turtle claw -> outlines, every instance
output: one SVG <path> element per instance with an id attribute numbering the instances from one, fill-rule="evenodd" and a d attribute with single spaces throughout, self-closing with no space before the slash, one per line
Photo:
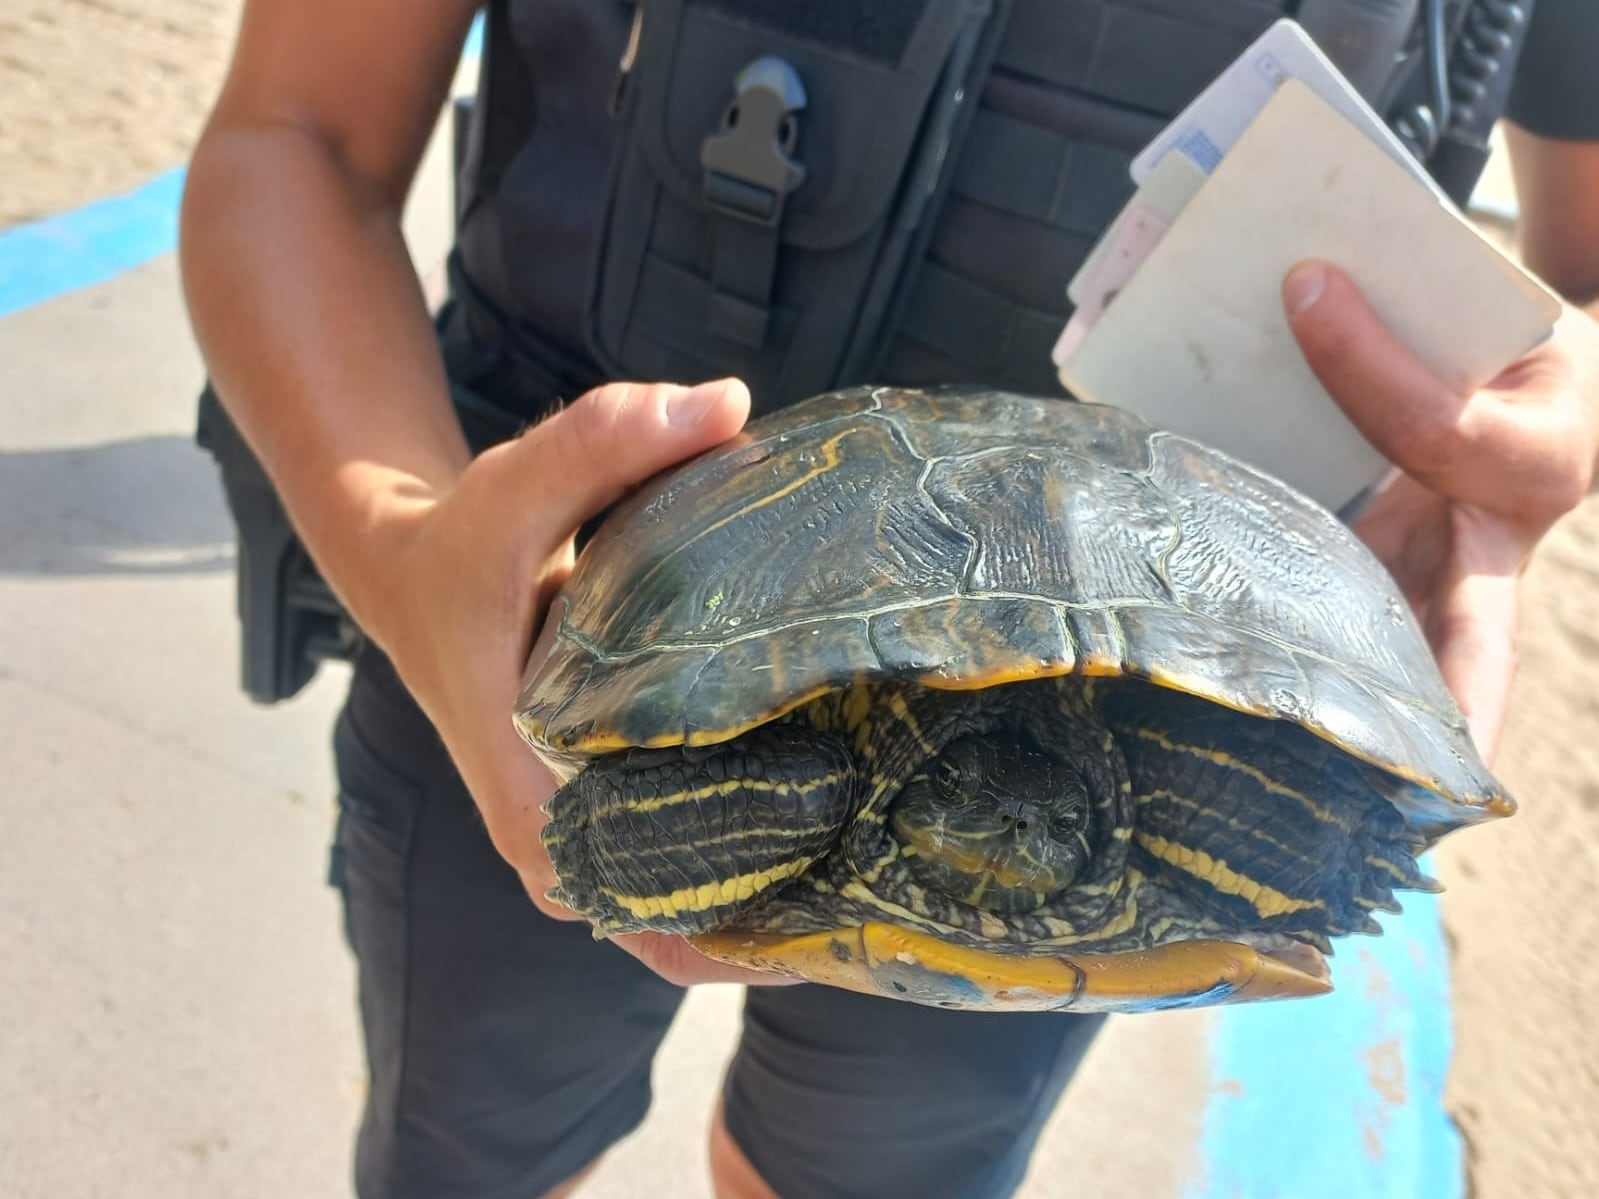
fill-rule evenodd
<path id="1" fill-rule="evenodd" d="M 1326 957 L 1332 957 L 1335 951 L 1334 946 L 1329 937 L 1318 932 L 1308 931 L 1295 934 L 1298 939 L 1306 943 Z"/>

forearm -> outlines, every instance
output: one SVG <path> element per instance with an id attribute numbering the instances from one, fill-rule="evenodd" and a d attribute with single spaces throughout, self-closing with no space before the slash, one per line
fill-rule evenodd
<path id="1" fill-rule="evenodd" d="M 1521 211 L 1521 255 L 1524 263 L 1564 297 L 1593 315 L 1599 306 L 1599 143 L 1566 141 L 1542 137 L 1507 122 L 1504 131 Z"/>
<path id="2" fill-rule="evenodd" d="M 360 620 L 367 616 L 382 573 L 376 569 L 413 514 L 449 488 L 470 457 L 449 405 L 446 383 L 426 307 L 401 235 L 396 204 L 347 170 L 326 142 L 287 124 L 215 129 L 204 138 L 191 167 L 182 221 L 182 271 L 193 324 L 218 393 L 272 477 L 298 530 L 327 576 Z"/>

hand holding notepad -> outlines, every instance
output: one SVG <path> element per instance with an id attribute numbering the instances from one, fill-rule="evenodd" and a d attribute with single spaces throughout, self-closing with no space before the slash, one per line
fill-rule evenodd
<path id="1" fill-rule="evenodd" d="M 1310 371 L 1287 324 L 1280 297 L 1281 280 L 1297 261 L 1313 257 L 1337 264 L 1354 279 L 1382 320 L 1431 370 L 1463 393 L 1481 386 L 1548 336 L 1561 310 L 1559 300 L 1485 241 L 1457 211 L 1396 154 L 1378 120 L 1353 121 L 1301 79 L 1286 75 L 1263 92 L 1257 115 L 1241 124 L 1235 88 L 1226 107 L 1237 140 L 1203 132 L 1208 90 L 1137 161 L 1148 169 L 1141 187 L 1068 288 L 1078 310 L 1054 354 L 1062 382 L 1081 399 L 1124 406 L 1156 424 L 1217 446 L 1282 478 L 1333 509 L 1345 508 L 1386 473 L 1387 464 L 1347 420 Z M 1306 38 L 1290 22 L 1281 22 L 1240 60 L 1258 91 L 1260 45 Z M 1147 161 L 1167 141 L 1171 148 Z"/>

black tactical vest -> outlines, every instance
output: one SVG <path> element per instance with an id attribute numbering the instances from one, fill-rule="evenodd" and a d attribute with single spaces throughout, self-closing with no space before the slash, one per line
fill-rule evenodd
<path id="1" fill-rule="evenodd" d="M 1070 312 L 1064 288 L 1099 233 L 1132 194 L 1128 162 L 1156 131 L 1287 8 L 1287 0 L 701 0 L 494 0 L 473 133 L 462 166 L 452 370 L 524 414 L 610 378 L 689 381 L 735 372 L 750 382 L 758 411 L 851 382 L 977 382 L 1039 394 L 1060 394 L 1048 353 Z"/>

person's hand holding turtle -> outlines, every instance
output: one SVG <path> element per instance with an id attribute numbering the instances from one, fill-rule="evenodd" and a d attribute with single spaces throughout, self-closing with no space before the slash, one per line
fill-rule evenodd
<path id="1" fill-rule="evenodd" d="M 334 580 L 360 622 L 386 653 L 439 732 L 478 806 L 495 846 L 517 871 L 536 906 L 554 918 L 577 919 L 545 895 L 556 884 L 548 856 L 540 844 L 541 806 L 557 784 L 514 731 L 510 719 L 531 632 L 536 632 L 549 601 L 572 567 L 575 530 L 645 479 L 738 433 L 748 413 L 749 396 L 742 382 L 720 381 L 693 387 L 617 384 L 596 389 L 517 439 L 479 455 L 444 489 L 393 490 L 371 521 L 379 544 L 360 570 L 349 569 L 347 555 L 331 561 Z M 702 982 L 782 983 L 788 980 L 716 963 L 697 953 L 680 937 L 644 934 L 614 939 L 662 976 L 681 985 Z"/>

